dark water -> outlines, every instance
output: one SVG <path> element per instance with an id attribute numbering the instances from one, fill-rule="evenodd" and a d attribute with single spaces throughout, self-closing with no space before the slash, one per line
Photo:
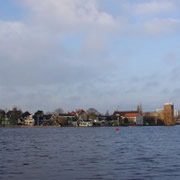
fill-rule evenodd
<path id="1" fill-rule="evenodd" d="M 26 180 L 30 179 L 37 180 L 52 180 L 93 179 L 109 179 L 115 180 L 118 179 L 135 179 L 139 180 L 150 179 L 161 179 L 163 180 L 180 179 L 180 126 L 173 127 L 127 127 L 121 128 L 116 132 L 114 127 L 102 128 L 18 128 L 0 128 L 0 180 Z"/>

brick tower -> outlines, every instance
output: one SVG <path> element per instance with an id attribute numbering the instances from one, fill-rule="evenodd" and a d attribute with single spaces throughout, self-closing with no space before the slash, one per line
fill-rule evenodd
<path id="1" fill-rule="evenodd" d="M 168 103 L 164 104 L 164 112 L 163 110 L 164 114 L 164 124 L 168 126 L 173 125 L 175 125 L 174 114 L 174 105 L 171 103 Z"/>

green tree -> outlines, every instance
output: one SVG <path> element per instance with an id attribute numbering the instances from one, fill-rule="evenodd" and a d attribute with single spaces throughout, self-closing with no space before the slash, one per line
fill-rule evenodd
<path id="1" fill-rule="evenodd" d="M 18 119 L 20 119 L 22 114 L 22 111 L 17 109 L 17 107 L 14 107 L 12 110 L 7 112 L 7 116 L 10 120 L 10 124 L 13 125 L 17 125 L 18 123 Z"/>
<path id="2" fill-rule="evenodd" d="M 34 117 L 39 117 L 44 115 L 44 112 L 42 110 L 38 110 L 38 111 L 34 113 Z"/>
<path id="3" fill-rule="evenodd" d="M 5 114 L 5 111 L 0 109 L 0 125 L 1 125 L 3 120 L 4 120 L 6 112 Z"/>
<path id="4" fill-rule="evenodd" d="M 35 125 L 40 125 L 41 124 L 40 120 L 41 122 L 41 116 L 42 118 L 44 116 L 44 112 L 41 110 L 37 110 L 39 111 L 35 112 L 33 117 L 35 120 Z"/>

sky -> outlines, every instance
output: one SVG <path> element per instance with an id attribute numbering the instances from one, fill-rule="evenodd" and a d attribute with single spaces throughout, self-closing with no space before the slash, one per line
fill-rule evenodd
<path id="1" fill-rule="evenodd" d="M 82 108 L 86 110 L 89 108 L 95 108 L 104 114 L 107 110 L 112 113 L 119 106 L 119 110 L 135 110 L 138 104 L 142 104 L 144 111 L 153 111 L 158 108 L 162 108 L 164 103 L 170 102 L 174 103 L 176 109 L 180 109 L 180 53 L 179 49 L 180 31 L 180 0 L 0 0 L 0 108 L 5 109 L 10 109 L 15 106 L 20 107 L 23 111 L 27 110 L 34 112 L 39 109 L 49 112 L 53 112 L 56 108 L 63 108 L 66 112 Z"/>

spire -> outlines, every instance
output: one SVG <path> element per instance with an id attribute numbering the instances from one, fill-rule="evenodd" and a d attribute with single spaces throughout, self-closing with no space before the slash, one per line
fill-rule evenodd
<path id="1" fill-rule="evenodd" d="M 142 104 L 138 104 L 140 105 L 137 105 L 137 112 L 141 114 L 142 114 Z"/>
<path id="2" fill-rule="evenodd" d="M 118 104 L 116 111 L 119 111 L 119 106 Z"/>

